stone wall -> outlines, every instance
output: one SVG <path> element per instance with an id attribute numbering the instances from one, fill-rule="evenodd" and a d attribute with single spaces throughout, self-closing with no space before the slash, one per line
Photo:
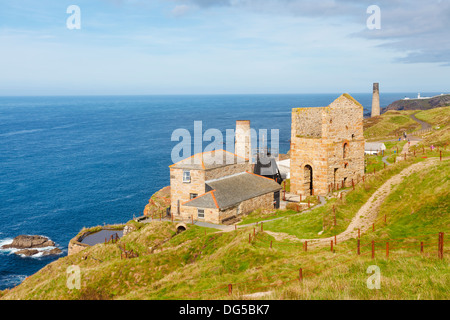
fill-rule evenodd
<path id="1" fill-rule="evenodd" d="M 172 168 L 170 169 L 171 205 L 171 213 L 174 217 L 178 217 L 178 201 L 181 208 L 182 203 L 190 200 L 190 194 L 192 193 L 200 195 L 205 193 L 205 170 L 190 170 L 191 178 L 190 183 L 183 182 L 183 169 L 178 169 Z"/>
<path id="2" fill-rule="evenodd" d="M 322 139 L 310 139 L 294 137 L 291 137 L 291 150 L 290 179 L 290 187 L 291 193 L 299 194 L 306 196 L 311 194 L 310 186 L 306 185 L 305 172 L 305 167 L 309 165 L 312 169 L 313 182 L 312 186 L 314 190 L 314 194 L 323 194 L 327 192 L 328 174 L 328 160 L 327 156 L 328 152 L 328 147 L 327 142 Z"/>
<path id="3" fill-rule="evenodd" d="M 274 193 L 269 193 L 247 200 L 246 200 L 235 206 L 222 210 L 217 209 L 213 208 L 205 208 L 204 211 L 205 217 L 202 219 L 198 218 L 198 208 L 194 207 L 182 206 L 181 213 L 181 218 L 187 221 L 191 221 L 192 217 L 196 221 L 203 221 L 217 224 L 221 224 L 225 220 L 232 217 L 248 214 L 257 209 L 274 209 Z"/>
<path id="4" fill-rule="evenodd" d="M 239 217 L 250 213 L 257 209 L 265 209 L 274 210 L 274 193 L 269 193 L 241 202 L 240 204 L 228 209 L 220 211 L 220 223 L 225 220 L 232 217 Z"/>
<path id="5" fill-rule="evenodd" d="M 322 136 L 322 119 L 321 115 L 322 111 L 320 108 L 299 108 L 293 109 L 292 116 L 292 126 L 291 128 L 292 136 L 308 138 L 317 138 Z"/>
<path id="6" fill-rule="evenodd" d="M 193 217 L 194 221 L 201 221 L 213 223 L 220 224 L 221 222 L 219 215 L 219 209 L 213 208 L 201 208 L 185 206 L 181 206 L 181 214 L 180 218 L 184 220 L 189 222 L 193 220 L 192 219 Z M 198 209 L 204 209 L 204 218 L 199 218 L 198 215 Z"/>

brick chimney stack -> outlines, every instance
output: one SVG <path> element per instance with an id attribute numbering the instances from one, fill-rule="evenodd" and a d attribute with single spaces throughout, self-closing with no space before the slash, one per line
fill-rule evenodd
<path id="1" fill-rule="evenodd" d="M 251 160 L 251 139 L 250 120 L 238 120 L 236 121 L 235 144 L 235 154 L 241 157 Z"/>
<path id="2" fill-rule="evenodd" d="M 379 83 L 374 83 L 373 86 L 373 91 L 372 106 L 371 115 L 372 117 L 381 115 L 380 114 L 380 109 L 379 90 Z"/>

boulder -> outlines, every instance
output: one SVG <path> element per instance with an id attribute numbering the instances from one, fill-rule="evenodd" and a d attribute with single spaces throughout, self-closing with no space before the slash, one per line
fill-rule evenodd
<path id="1" fill-rule="evenodd" d="M 24 249 L 22 250 L 16 251 L 15 254 L 19 255 L 32 256 L 38 253 L 39 253 L 39 251 L 35 249 Z"/>
<path id="2" fill-rule="evenodd" d="M 50 247 L 55 245 L 55 243 L 49 239 L 45 237 L 36 235 L 19 235 L 12 240 L 14 241 L 10 244 L 2 246 L 2 249 L 7 249 L 11 248 L 18 249 L 30 249 L 35 248 Z"/>

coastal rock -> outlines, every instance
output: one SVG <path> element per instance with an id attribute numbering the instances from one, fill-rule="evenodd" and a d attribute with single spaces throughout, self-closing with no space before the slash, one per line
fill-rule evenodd
<path id="1" fill-rule="evenodd" d="M 25 249 L 14 252 L 15 254 L 19 255 L 23 255 L 29 257 L 33 256 L 39 253 L 40 252 L 42 252 L 42 256 L 57 255 L 63 252 L 61 250 L 57 248 L 54 248 L 50 250 L 40 251 L 36 249 Z"/>
<path id="2" fill-rule="evenodd" d="M 50 250 L 43 251 L 43 256 L 53 255 L 57 255 L 63 252 L 58 248 L 54 248 Z"/>
<path id="3" fill-rule="evenodd" d="M 35 235 L 19 235 L 12 240 L 14 241 L 10 244 L 2 246 L 2 249 L 11 249 L 9 248 L 18 249 L 29 249 L 36 248 L 51 247 L 55 245 L 55 243 L 48 238 L 46 237 Z"/>
<path id="4" fill-rule="evenodd" d="M 39 253 L 39 251 L 35 249 L 25 249 L 17 251 L 14 253 L 18 255 L 23 255 L 28 256 L 26 257 L 32 256 L 38 253 Z"/>

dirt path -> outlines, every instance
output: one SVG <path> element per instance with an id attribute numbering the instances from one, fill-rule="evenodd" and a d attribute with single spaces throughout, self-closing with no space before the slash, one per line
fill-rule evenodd
<path id="1" fill-rule="evenodd" d="M 400 172 L 400 173 L 392 177 L 379 188 L 359 210 L 345 231 L 336 236 L 338 243 L 352 238 L 356 238 L 358 234 L 358 228 L 363 233 L 368 230 L 376 219 L 380 207 L 383 203 L 394 187 L 402 182 L 404 178 L 414 173 L 436 164 L 439 159 L 432 159 L 427 161 L 414 164 Z M 300 241 L 308 241 L 308 245 L 318 246 L 325 245 L 329 245 L 330 241 L 334 239 L 334 235 L 333 237 L 318 239 L 300 239 Z"/>
<path id="2" fill-rule="evenodd" d="M 405 154 L 408 155 L 409 153 L 409 148 L 419 143 L 421 139 L 419 140 L 411 140 L 404 145 L 402 150 L 398 157 L 397 156 L 397 161 L 401 161 L 404 160 L 404 156 Z"/>

